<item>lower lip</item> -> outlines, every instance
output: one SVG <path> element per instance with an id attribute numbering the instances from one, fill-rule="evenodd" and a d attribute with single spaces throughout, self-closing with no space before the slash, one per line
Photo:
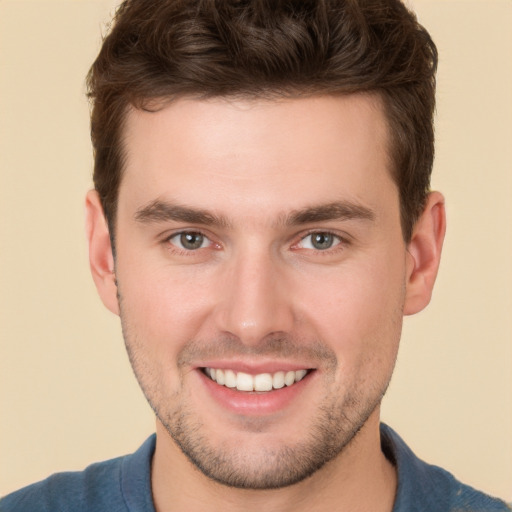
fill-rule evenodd
<path id="1" fill-rule="evenodd" d="M 273 414 L 282 410 L 291 405 L 311 382 L 315 372 L 311 371 L 300 381 L 290 386 L 286 386 L 280 389 L 274 390 L 267 392 L 247 392 L 241 391 L 218 384 L 205 375 L 199 368 L 197 371 L 206 388 L 213 398 L 224 408 L 236 414 L 243 415 L 256 416 Z"/>

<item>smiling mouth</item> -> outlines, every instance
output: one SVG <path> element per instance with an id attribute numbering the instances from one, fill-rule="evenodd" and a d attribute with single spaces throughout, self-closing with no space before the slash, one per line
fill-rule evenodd
<path id="1" fill-rule="evenodd" d="M 291 386 L 303 379 L 312 370 L 302 369 L 294 371 L 278 371 L 274 373 L 264 373 L 253 375 L 242 372 L 237 372 L 227 369 L 202 368 L 202 372 L 209 378 L 218 384 L 225 387 L 236 389 L 240 391 L 250 392 L 254 391 L 259 392 L 267 392 Z"/>

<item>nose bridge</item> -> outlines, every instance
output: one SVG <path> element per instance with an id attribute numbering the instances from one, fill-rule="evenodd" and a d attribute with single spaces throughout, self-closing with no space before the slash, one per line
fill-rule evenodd
<path id="1" fill-rule="evenodd" d="M 221 330 L 236 336 L 243 344 L 252 345 L 256 344 L 270 334 L 289 331 L 292 327 L 293 317 L 291 306 L 291 299 L 286 291 L 285 279 L 279 258 L 268 249 L 249 247 L 237 251 L 229 263 L 226 275 L 226 282 L 222 284 L 220 307 L 218 318 Z"/>

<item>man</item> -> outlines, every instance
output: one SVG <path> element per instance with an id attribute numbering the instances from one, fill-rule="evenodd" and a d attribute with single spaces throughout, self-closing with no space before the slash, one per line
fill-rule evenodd
<path id="1" fill-rule="evenodd" d="M 418 312 L 428 304 L 438 268 L 445 227 L 443 196 L 428 190 L 433 157 L 434 77 L 437 51 L 426 32 L 400 2 L 198 2 L 125 1 L 89 75 L 95 155 L 95 188 L 86 199 L 92 275 L 104 304 L 121 318 L 126 346 L 137 379 L 157 417 L 157 433 L 133 455 L 89 467 L 85 472 L 57 475 L 11 495 L 1 502 L 2 510 L 290 510 L 507 510 L 505 504 L 464 486 L 446 472 L 419 461 L 393 431 L 379 422 L 379 408 L 395 363 L 403 316 Z"/>

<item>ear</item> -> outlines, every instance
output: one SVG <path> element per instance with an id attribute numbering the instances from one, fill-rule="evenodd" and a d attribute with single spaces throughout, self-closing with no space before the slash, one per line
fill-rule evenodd
<path id="1" fill-rule="evenodd" d="M 119 306 L 117 296 L 117 287 L 114 266 L 114 260 L 108 226 L 98 193 L 94 190 L 90 190 L 86 197 L 86 234 L 89 246 L 89 259 L 92 276 L 99 294 L 105 306 L 115 314 L 119 314 Z"/>
<path id="2" fill-rule="evenodd" d="M 430 301 L 439 266 L 442 247 L 446 229 L 446 218 L 444 202 L 444 197 L 438 192 L 431 192 L 428 197 L 424 210 L 414 227 L 412 237 L 407 248 L 407 269 L 406 296 L 404 310 L 404 315 L 412 315 L 424 309 Z"/>

